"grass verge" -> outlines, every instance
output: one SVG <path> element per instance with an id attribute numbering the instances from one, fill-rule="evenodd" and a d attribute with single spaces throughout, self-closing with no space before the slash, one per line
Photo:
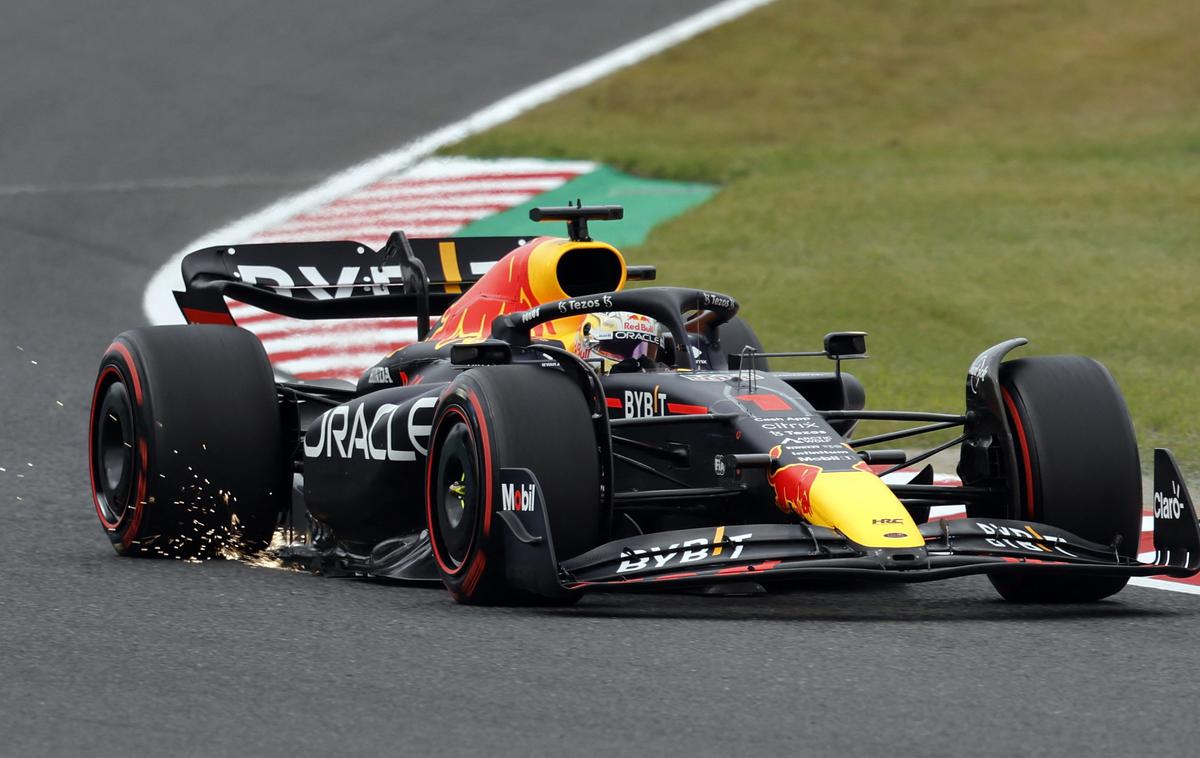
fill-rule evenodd
<path id="1" fill-rule="evenodd" d="M 722 184 L 714 200 L 655 230 L 643 246 L 626 251 L 634 261 L 657 263 L 663 282 L 713 287 L 736 295 L 769 349 L 813 348 L 826 330 L 859 328 L 869 331 L 872 360 L 853 366 L 867 385 L 871 407 L 961 408 L 965 369 L 978 350 L 1012 335 L 1032 341 L 1020 354 L 1084 353 L 1107 364 L 1125 391 L 1149 466 L 1149 446 L 1171 445 L 1191 474 L 1200 473 L 1200 394 L 1194 387 L 1200 367 L 1200 62 L 1200 4 L 1190 0 L 1143 3 L 1120 0 L 1006 1 L 782 1 L 445 151 L 478 156 L 528 155 L 595 159 L 636 174 Z"/>

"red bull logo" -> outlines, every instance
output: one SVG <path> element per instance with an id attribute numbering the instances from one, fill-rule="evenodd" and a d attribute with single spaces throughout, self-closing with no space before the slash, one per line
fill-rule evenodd
<path id="1" fill-rule="evenodd" d="M 621 331 L 632 332 L 647 334 L 657 334 L 656 326 L 654 321 L 648 317 L 640 314 L 628 313 L 623 316 Z"/>
<path id="2" fill-rule="evenodd" d="M 812 512 L 810 496 L 811 488 L 818 474 L 822 471 L 822 467 L 801 463 L 796 463 L 783 466 L 768 473 L 768 481 L 774 490 L 776 498 L 776 504 L 784 513 L 793 513 L 808 519 Z M 778 459 L 782 453 L 782 446 L 774 446 L 770 452 L 772 458 Z"/>

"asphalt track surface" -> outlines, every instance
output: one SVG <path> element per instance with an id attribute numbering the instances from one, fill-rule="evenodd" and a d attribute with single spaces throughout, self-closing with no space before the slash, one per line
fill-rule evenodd
<path id="1" fill-rule="evenodd" d="M 249 210 L 486 105 L 500 96 L 682 17 L 705 2 L 456 4 L 431 1 L 403 3 L 29 3 L 8 7 L 0 35 L 0 337 L 0 388 L 3 392 L 0 479 L 0 754 L 385 754 L 501 755 L 629 753 L 644 755 L 929 754 L 1194 753 L 1198 598 L 1135 587 L 1095 607 L 1023 608 L 1000 603 L 983 578 L 914 587 L 823 586 L 762 598 L 595 596 L 568 610 L 474 609 L 455 606 L 445 593 L 216 562 L 118 560 L 101 534 L 86 491 L 85 425 L 96 361 L 114 334 L 142 322 L 141 289 L 159 262 L 188 241 Z"/>

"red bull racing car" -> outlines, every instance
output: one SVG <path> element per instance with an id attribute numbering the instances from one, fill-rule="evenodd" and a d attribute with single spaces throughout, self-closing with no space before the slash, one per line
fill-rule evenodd
<path id="1" fill-rule="evenodd" d="M 985 573 L 1003 597 L 1020 601 L 1090 601 L 1110 596 L 1136 575 L 1190 576 L 1200 570 L 1200 531 L 1191 501 L 1169 451 L 1155 451 L 1154 559 L 1137 560 L 1142 518 L 1141 469 L 1123 396 L 1103 365 L 1078 355 L 1004 359 L 1025 340 L 1012 339 L 983 351 L 967 370 L 964 409 L 954 413 L 866 410 L 864 386 L 841 365 L 867 354 L 863 332 L 829 333 L 819 351 L 766 353 L 729 295 L 701 289 L 625 285 L 654 278 L 654 267 L 628 265 L 617 248 L 589 238 L 588 221 L 621 218 L 619 206 L 534 209 L 534 220 L 567 221 L 568 237 L 409 239 L 399 231 L 378 251 L 353 242 L 267 244 L 202 249 L 183 259 L 184 291 L 175 294 L 189 325 L 137 329 L 120 334 L 102 358 L 91 409 L 89 462 L 95 508 L 107 536 L 121 556 L 204 556 L 227 550 L 268 550 L 324 573 L 440 582 L 465 603 L 569 602 L 585 591 L 764 586 L 832 576 L 911 582 Z M 275 374 L 257 337 L 234 324 L 229 299 L 297 318 L 416 316 L 419 340 L 383 358 L 354 385 L 292 380 Z M 936 486 L 927 458 L 957 445 L 959 486 Z M 879 446 L 934 432 L 955 437 L 916 454 Z M 811 357 L 832 370 L 794 372 L 768 368 L 782 357 Z M 859 420 L 908 421 L 907 429 L 866 436 L 854 435 Z M 928 521 L 932 505 L 965 505 L 967 518 Z"/>

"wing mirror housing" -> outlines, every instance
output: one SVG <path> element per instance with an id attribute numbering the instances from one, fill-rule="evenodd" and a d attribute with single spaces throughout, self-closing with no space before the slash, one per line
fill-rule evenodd
<path id="1" fill-rule="evenodd" d="M 827 357 L 837 360 L 865 358 L 867 353 L 866 342 L 867 333 L 859 331 L 835 332 L 824 335 L 824 351 Z"/>
<path id="2" fill-rule="evenodd" d="M 461 343 L 453 345 L 450 352 L 451 364 L 458 366 L 505 365 L 512 362 L 512 351 L 510 345 L 500 340 L 486 340 L 473 343 Z"/>

